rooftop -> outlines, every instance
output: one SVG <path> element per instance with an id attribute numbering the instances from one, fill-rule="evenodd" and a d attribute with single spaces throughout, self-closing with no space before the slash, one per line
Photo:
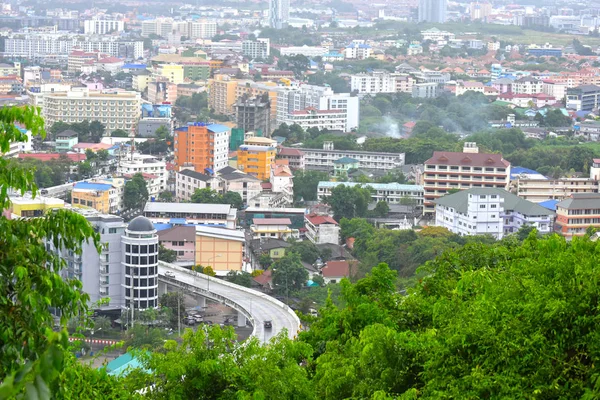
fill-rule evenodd
<path id="1" fill-rule="evenodd" d="M 200 236 L 210 237 L 215 238 L 229 240 L 245 242 L 245 235 L 243 231 L 232 229 L 204 226 L 195 226 L 196 234 Z"/>
<path id="2" fill-rule="evenodd" d="M 396 182 L 388 183 L 373 183 L 365 184 L 357 182 L 339 182 L 321 181 L 317 184 L 319 188 L 333 188 L 339 185 L 343 185 L 352 187 L 357 185 L 365 187 L 370 187 L 377 191 L 381 190 L 388 191 L 404 191 L 409 192 L 418 191 L 423 192 L 423 186 L 417 185 L 411 185 L 395 183 Z"/>
<path id="3" fill-rule="evenodd" d="M 316 226 L 324 224 L 331 224 L 338 225 L 338 223 L 331 217 L 327 215 L 316 215 L 312 214 L 310 215 L 306 215 L 304 219 L 308 220 L 311 224 Z"/>
<path id="4" fill-rule="evenodd" d="M 17 157 L 22 159 L 27 158 L 32 158 L 37 159 L 44 162 L 50 160 L 57 159 L 64 156 L 73 162 L 78 162 L 85 161 L 87 158 L 85 154 L 75 153 L 20 153 Z"/>
<path id="5" fill-rule="evenodd" d="M 200 180 L 206 182 L 212 179 L 213 179 L 213 177 L 208 175 L 203 174 L 199 172 L 189 169 L 185 169 L 183 170 L 178 172 L 179 174 L 193 178 L 197 180 Z"/>
<path id="6" fill-rule="evenodd" d="M 291 225 L 291 220 L 288 218 L 254 218 L 253 220 L 253 224 L 256 225 Z"/>
<path id="7" fill-rule="evenodd" d="M 179 241 L 186 240 L 184 241 L 195 242 L 196 230 L 194 226 L 175 226 L 168 229 L 162 230 L 158 233 L 159 237 L 159 241 Z"/>
<path id="8" fill-rule="evenodd" d="M 570 197 L 563 200 L 556 205 L 557 210 L 560 208 L 572 210 L 577 209 L 596 209 L 600 208 L 600 193 L 573 193 Z"/>
<path id="9" fill-rule="evenodd" d="M 546 208 L 517 196 L 503 189 L 491 188 L 474 188 L 465 190 L 436 199 L 434 203 L 444 206 L 454 208 L 457 212 L 467 214 L 469 195 L 497 195 L 504 199 L 503 207 L 505 211 L 515 211 L 523 215 L 530 216 L 553 215 L 553 213 Z"/>
<path id="10" fill-rule="evenodd" d="M 432 157 L 425 162 L 425 164 L 448 165 L 462 165 L 486 167 L 497 167 L 506 168 L 510 166 L 509 162 L 503 159 L 501 154 L 475 153 L 453 152 L 449 152 L 435 151 Z"/>
<path id="11" fill-rule="evenodd" d="M 347 157 L 343 157 L 333 161 L 334 164 L 354 164 L 359 163 L 359 160 L 353 158 Z"/>
<path id="12" fill-rule="evenodd" d="M 104 191 L 109 190 L 113 188 L 113 186 L 109 184 L 98 183 L 88 182 L 78 182 L 73 186 L 73 190 L 79 190 L 100 191 Z"/>
<path id="13" fill-rule="evenodd" d="M 144 208 L 144 212 L 178 213 L 216 214 L 229 214 L 232 209 L 231 205 L 227 204 L 212 204 L 190 203 L 178 203 L 156 202 L 147 202 Z"/>

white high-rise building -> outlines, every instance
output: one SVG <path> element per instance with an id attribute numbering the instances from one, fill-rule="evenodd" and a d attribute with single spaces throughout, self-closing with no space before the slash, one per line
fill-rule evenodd
<path id="1" fill-rule="evenodd" d="M 84 34 L 107 34 L 115 32 L 120 32 L 124 31 L 124 22 L 116 20 L 97 19 L 93 19 L 89 20 L 84 20 Z"/>
<path id="2" fill-rule="evenodd" d="M 144 21 L 142 23 L 142 36 L 148 37 L 152 34 L 164 37 L 174 33 L 193 39 L 209 39 L 216 35 L 217 31 L 217 26 L 216 21 L 210 20 L 186 21 L 176 21 L 170 18 L 159 18 L 154 20 Z"/>
<path id="3" fill-rule="evenodd" d="M 277 29 L 281 29 L 285 27 L 289 20 L 289 16 L 290 0 L 270 0 L 269 5 L 269 23 L 270 27 Z"/>
<path id="4" fill-rule="evenodd" d="M 124 272 L 125 306 L 133 309 L 133 317 L 135 320 L 135 310 L 140 310 L 158 307 L 158 258 L 159 244 L 157 232 L 152 222 L 144 216 L 138 216 L 130 222 L 121 238 L 122 266 Z"/>
<path id="5" fill-rule="evenodd" d="M 446 22 L 447 6 L 447 0 L 420 0 L 418 7 L 418 21 L 423 22 L 442 23 Z"/>
<path id="6" fill-rule="evenodd" d="M 319 110 L 341 111 L 345 116 L 345 131 L 350 131 L 358 127 L 359 121 L 359 99 L 347 93 L 334 93 L 331 88 L 311 85 L 303 85 L 299 87 L 289 88 L 282 88 L 277 91 L 277 123 L 280 124 L 289 120 L 290 114 L 295 111 L 300 111 L 312 108 Z"/>
<path id="7" fill-rule="evenodd" d="M 76 279 L 82 281 L 82 290 L 90 296 L 90 302 L 95 303 L 102 299 L 109 298 L 110 300 L 107 306 L 111 308 L 119 308 L 125 305 L 123 285 L 125 281 L 123 269 L 121 263 L 122 252 L 121 245 L 121 237 L 125 232 L 126 225 L 121 217 L 113 215 L 104 214 L 92 209 L 75 209 L 71 210 L 83 215 L 100 235 L 100 241 L 103 245 L 100 254 L 92 242 L 82 243 L 82 253 L 78 255 L 69 251 L 60 251 L 60 256 L 66 261 L 66 268 L 60 272 L 63 278 Z"/>
<path id="8" fill-rule="evenodd" d="M 28 33 L 26 34 L 12 34 L 5 39 L 5 46 L 4 50 L 1 54 L 7 58 L 42 59 L 49 56 L 66 59 L 71 52 L 76 49 L 88 52 L 98 52 L 125 59 L 134 60 L 143 57 L 143 41 L 123 39 L 117 36 L 111 36 L 107 35 L 101 36 L 96 35 L 90 36 L 85 36 L 73 34 L 57 33 L 46 33 L 42 34 L 34 33 Z"/>
<path id="9" fill-rule="evenodd" d="M 42 114 L 45 118 L 47 126 L 52 126 L 55 122 L 62 121 L 68 123 L 77 123 L 85 120 L 92 121 L 98 121 L 104 124 L 108 133 L 120 129 L 134 133 L 139 119 L 141 102 L 141 93 L 132 91 L 91 91 L 86 88 L 74 87 L 64 92 L 48 92 L 42 94 L 43 100 L 37 104 L 42 107 Z"/>
<path id="10" fill-rule="evenodd" d="M 247 57 L 251 59 L 259 58 L 264 59 L 268 58 L 270 54 L 270 39 L 266 38 L 259 38 L 255 40 L 246 40 L 242 42 L 242 53 Z"/>

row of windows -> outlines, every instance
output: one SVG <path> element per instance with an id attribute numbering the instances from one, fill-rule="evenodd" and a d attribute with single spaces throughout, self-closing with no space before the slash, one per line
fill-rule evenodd
<path id="1" fill-rule="evenodd" d="M 157 252 L 158 248 L 158 244 L 142 245 L 134 245 L 126 244 L 126 248 L 125 249 L 127 253 L 136 254 L 144 254 L 153 253 Z"/>
<path id="2" fill-rule="evenodd" d="M 127 264 L 140 265 L 149 265 L 156 264 L 158 261 L 158 257 L 157 255 L 145 256 L 134 256 L 126 255 L 125 259 L 125 263 Z"/>
<path id="3" fill-rule="evenodd" d="M 136 287 L 146 287 L 150 286 L 150 287 L 154 286 L 158 283 L 158 279 L 153 278 L 155 277 L 149 278 L 144 278 L 140 279 L 134 278 L 133 281 L 130 277 L 126 277 L 125 281 L 125 285 L 128 286 L 132 286 L 132 280 L 133 282 L 133 286 Z"/>
<path id="4" fill-rule="evenodd" d="M 145 267 L 133 267 L 127 266 L 126 265 L 125 270 L 126 275 L 141 276 L 156 275 L 158 272 L 158 268 L 157 266 Z"/>
<path id="5" fill-rule="evenodd" d="M 143 309 L 157 307 L 158 305 L 158 300 L 150 300 L 148 301 L 134 301 L 134 308 Z M 128 299 L 126 302 L 126 307 L 130 307 L 131 302 Z"/>

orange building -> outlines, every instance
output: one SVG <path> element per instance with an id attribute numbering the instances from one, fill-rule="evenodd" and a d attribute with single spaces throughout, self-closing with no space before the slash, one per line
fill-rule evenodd
<path id="1" fill-rule="evenodd" d="M 270 178 L 271 166 L 274 162 L 276 154 L 276 148 L 272 146 L 244 145 L 241 145 L 237 153 L 237 168 L 245 173 L 256 177 L 262 180 L 266 180 Z"/>
<path id="2" fill-rule="evenodd" d="M 202 172 L 208 169 L 217 171 L 228 165 L 228 153 L 230 130 L 227 126 L 216 124 L 207 124 L 206 123 L 189 123 L 188 126 L 175 129 L 174 136 L 174 146 L 175 164 L 180 168 L 191 163 L 194 167 L 195 171 Z"/>

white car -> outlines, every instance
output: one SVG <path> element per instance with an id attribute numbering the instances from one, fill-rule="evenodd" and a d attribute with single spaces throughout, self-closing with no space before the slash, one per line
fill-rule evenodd
<path id="1" fill-rule="evenodd" d="M 175 278 L 175 274 L 174 273 L 170 271 L 166 271 L 165 274 L 165 276 L 171 278 Z"/>

